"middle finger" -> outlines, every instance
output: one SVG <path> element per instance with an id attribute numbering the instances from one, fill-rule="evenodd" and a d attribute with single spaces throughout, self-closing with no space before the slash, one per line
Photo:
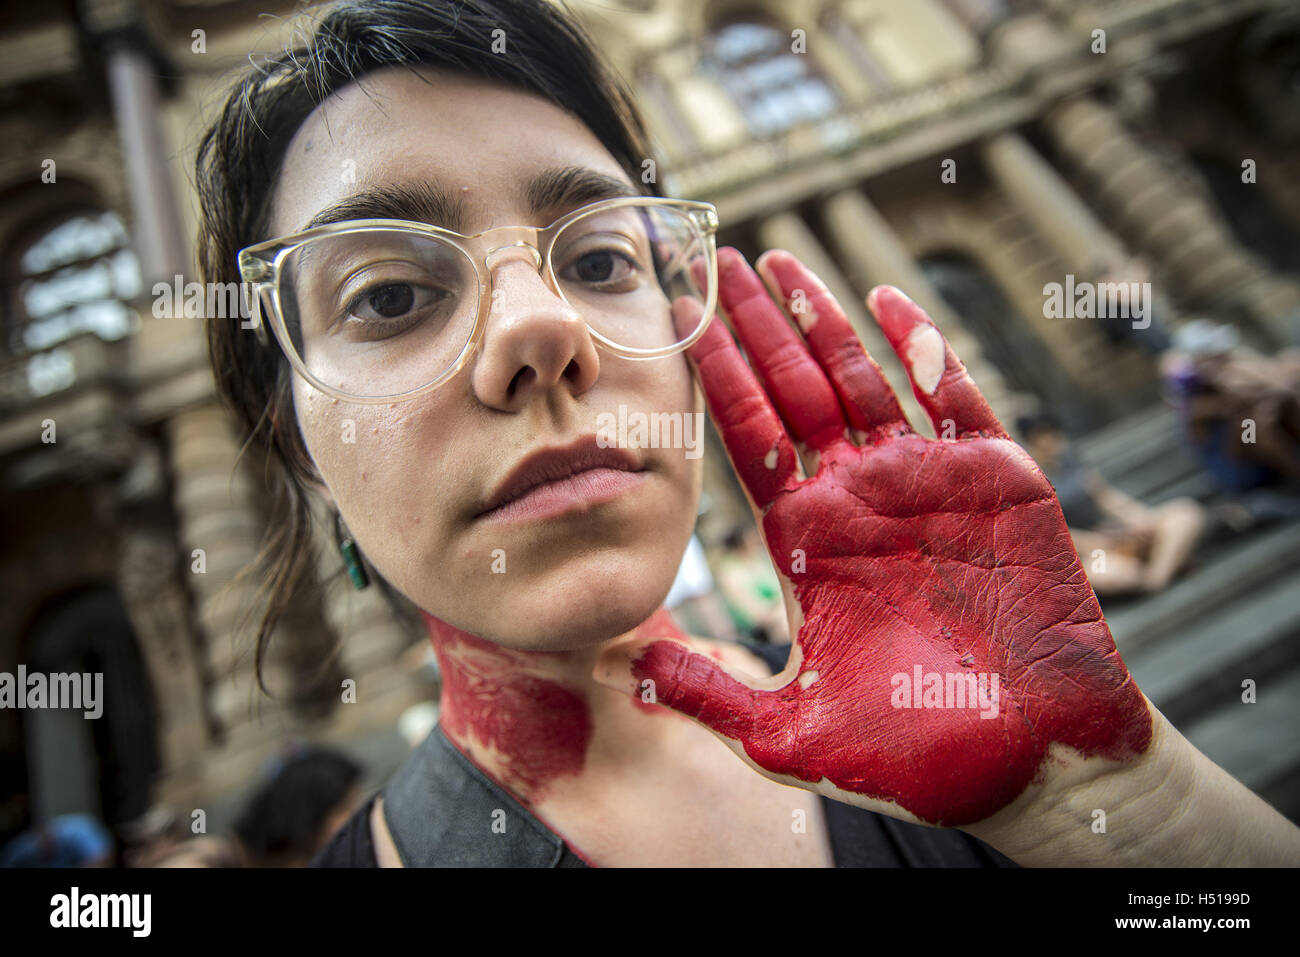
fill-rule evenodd
<path id="1" fill-rule="evenodd" d="M 780 307 L 771 298 L 765 285 L 738 250 L 726 246 L 718 251 L 719 299 L 747 355 L 793 439 L 819 452 L 835 441 L 845 439 L 846 421 L 835 390 Z"/>

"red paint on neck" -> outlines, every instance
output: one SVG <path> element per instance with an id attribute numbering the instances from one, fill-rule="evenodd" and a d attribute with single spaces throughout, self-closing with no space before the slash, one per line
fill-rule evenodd
<path id="1" fill-rule="evenodd" d="M 535 671 L 536 663 L 546 654 L 512 651 L 457 628 L 421 611 L 443 674 L 439 722 L 455 743 L 485 771 L 530 806 L 542 800 L 556 778 L 581 773 L 593 731 L 589 709 L 581 693 Z"/>

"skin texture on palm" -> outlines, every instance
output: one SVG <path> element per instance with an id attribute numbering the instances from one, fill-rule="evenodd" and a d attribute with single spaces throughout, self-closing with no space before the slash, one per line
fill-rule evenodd
<path id="1" fill-rule="evenodd" d="M 881 801 L 931 825 L 957 826 L 982 821 L 1017 798 L 1045 770 L 1053 742 L 1087 756 L 1127 762 L 1150 746 L 1153 722 L 1145 700 L 1122 662 L 1067 531 L 1053 488 L 1031 458 L 1007 436 L 956 356 L 921 309 L 891 286 L 874 289 L 868 304 L 912 379 L 915 394 L 942 438 L 922 437 L 909 427 L 886 381 L 822 283 L 789 253 L 770 251 L 758 263 L 770 290 L 734 249 L 720 252 L 720 301 L 748 357 L 747 364 L 723 323 L 715 323 L 690 353 L 733 465 L 750 497 L 776 566 L 790 582 L 802 616 L 796 647 L 779 687 L 741 681 L 715 663 L 670 640 L 640 645 L 630 667 L 639 684 L 653 680 L 656 698 L 740 745 L 753 763 L 770 774 L 811 784 L 827 781 L 839 798 L 879 809 Z M 897 675 L 998 675 L 997 708 L 899 706 Z M 796 443 L 817 471 L 801 478 Z"/>

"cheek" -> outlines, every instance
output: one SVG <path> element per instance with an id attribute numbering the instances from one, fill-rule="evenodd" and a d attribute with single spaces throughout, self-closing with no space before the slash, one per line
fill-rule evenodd
<path id="1" fill-rule="evenodd" d="M 431 464 L 444 459 L 438 448 L 426 447 L 430 437 L 420 435 L 414 424 L 419 420 L 414 409 L 403 409 L 400 405 L 356 406 L 319 396 L 299 396 L 299 423 L 308 450 L 345 521 L 365 554 L 379 558 L 402 540 L 398 532 L 408 532 L 417 525 L 428 525 L 438 512 L 442 484 L 437 481 Z"/>
<path id="2" fill-rule="evenodd" d="M 675 412 L 702 412 L 705 408 L 703 393 L 685 356 L 681 355 L 667 359 L 645 363 L 646 375 L 641 384 L 644 389 L 645 408 L 652 411 Z"/>

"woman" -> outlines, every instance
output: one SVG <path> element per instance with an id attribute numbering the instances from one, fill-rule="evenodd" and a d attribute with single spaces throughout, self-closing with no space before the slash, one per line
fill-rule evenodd
<path id="1" fill-rule="evenodd" d="M 641 121 L 582 35 L 547 2 L 355 3 L 327 13 L 308 46 L 262 67 L 235 90 L 199 152 L 204 265 L 208 280 L 244 279 L 259 283 L 264 335 L 213 322 L 209 338 L 221 390 L 283 475 L 288 517 L 273 542 L 259 652 L 282 602 L 309 568 L 305 495 L 324 495 L 380 578 L 420 608 L 444 675 L 440 725 L 317 860 L 325 864 L 738 865 L 1297 862 L 1300 831 L 1189 746 L 1142 696 L 1118 657 L 1045 478 L 1006 435 L 934 325 L 896 289 L 875 289 L 868 302 L 934 420 L 954 419 L 959 437 L 939 442 L 916 435 L 824 286 L 788 253 L 768 252 L 754 270 L 732 249 L 712 257 L 708 208 L 653 199 Z M 662 607 L 697 514 L 701 462 L 670 443 L 626 441 L 607 425 L 653 415 L 688 423 L 707 401 L 783 579 L 794 647 L 786 664 L 679 631 Z M 716 298 L 763 381 L 761 386 L 721 321 L 707 322 Z M 1098 834 L 1094 809 L 1123 810 Z"/>

